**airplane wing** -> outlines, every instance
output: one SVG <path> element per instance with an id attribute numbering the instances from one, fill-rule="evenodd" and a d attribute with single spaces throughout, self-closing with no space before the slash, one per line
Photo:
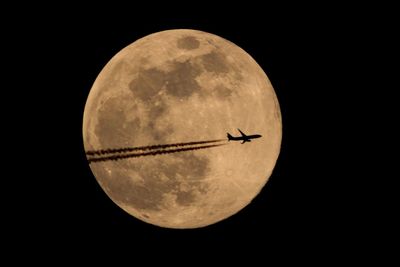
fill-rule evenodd
<path id="1" fill-rule="evenodd" d="M 237 130 L 240 132 L 243 137 L 247 137 L 246 136 L 240 129 Z"/>

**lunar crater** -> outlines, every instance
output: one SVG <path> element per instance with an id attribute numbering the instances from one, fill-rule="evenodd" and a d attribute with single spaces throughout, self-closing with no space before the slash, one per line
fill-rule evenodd
<path id="1" fill-rule="evenodd" d="M 216 97 L 219 97 L 217 98 L 221 99 L 225 100 L 230 98 L 234 92 L 233 90 L 221 84 L 220 84 L 216 86 L 215 87 L 214 89 Z"/>
<path id="2" fill-rule="evenodd" d="M 179 39 L 178 39 L 177 43 L 177 47 L 181 49 L 190 50 L 196 49 L 199 48 L 200 44 L 196 37 L 192 36 L 186 36 Z"/>
<path id="3" fill-rule="evenodd" d="M 205 70 L 212 72 L 217 74 L 228 73 L 229 69 L 230 69 L 228 65 L 226 64 L 227 62 L 225 55 L 221 53 L 216 51 L 213 51 L 207 54 L 206 54 L 201 57 L 203 66 L 204 66 Z"/>

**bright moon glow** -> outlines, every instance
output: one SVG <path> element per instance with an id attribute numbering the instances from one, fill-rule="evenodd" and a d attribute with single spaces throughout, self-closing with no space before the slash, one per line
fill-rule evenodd
<path id="1" fill-rule="evenodd" d="M 265 73 L 249 54 L 234 44 L 216 35 L 194 30 L 169 30 L 152 34 L 140 39 L 123 49 L 110 60 L 98 76 L 91 90 L 85 107 L 83 125 L 83 138 L 86 151 L 147 146 L 220 139 L 226 139 L 227 131 L 234 136 L 240 136 L 237 127 L 247 134 L 262 134 L 261 138 L 246 143 L 222 141 L 222 146 L 196 150 L 95 162 L 91 162 L 90 167 L 98 182 L 107 195 L 121 208 L 138 219 L 159 226 L 173 228 L 194 228 L 206 226 L 222 220 L 236 213 L 250 203 L 268 181 L 276 162 L 280 150 L 282 131 L 280 108 L 274 91 Z"/>

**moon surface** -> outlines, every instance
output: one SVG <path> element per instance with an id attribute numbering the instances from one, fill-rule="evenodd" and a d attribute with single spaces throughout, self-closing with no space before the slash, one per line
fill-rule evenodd
<path id="1" fill-rule="evenodd" d="M 244 144 L 225 141 L 226 145 L 208 149 L 152 156 L 91 163 L 90 167 L 99 184 L 112 201 L 128 213 L 141 220 L 154 225 L 171 228 L 194 228 L 207 226 L 229 217 L 248 205 L 262 189 L 271 175 L 280 151 L 282 132 L 281 114 L 278 101 L 271 83 L 261 68 L 251 56 L 234 44 L 218 36 L 201 31 L 180 29 L 158 32 L 144 37 L 125 47 L 110 60 L 97 77 L 89 94 L 85 108 L 83 122 L 83 138 L 85 150 L 106 149 L 209 140 L 226 138 L 227 132 L 238 137 L 237 127 L 247 134 L 262 134 L 260 138 Z"/>

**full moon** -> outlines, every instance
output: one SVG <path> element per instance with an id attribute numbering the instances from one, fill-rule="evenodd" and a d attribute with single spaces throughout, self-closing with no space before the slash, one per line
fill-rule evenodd
<path id="1" fill-rule="evenodd" d="M 280 107 L 272 85 L 262 69 L 250 55 L 233 43 L 213 34 L 194 30 L 179 29 L 159 32 L 144 37 L 127 46 L 115 55 L 100 72 L 91 89 L 85 106 L 83 122 L 83 143 L 86 151 L 92 151 L 171 144 L 219 139 L 221 146 L 195 150 L 95 162 L 89 165 L 100 186 L 112 201 L 129 214 L 147 223 L 168 228 L 197 228 L 216 223 L 233 215 L 249 204 L 259 193 L 271 175 L 280 151 L 282 132 Z M 263 137 L 243 143 L 227 140 L 227 133 L 237 137 L 241 136 L 237 129 L 248 135 L 259 134 Z"/>

